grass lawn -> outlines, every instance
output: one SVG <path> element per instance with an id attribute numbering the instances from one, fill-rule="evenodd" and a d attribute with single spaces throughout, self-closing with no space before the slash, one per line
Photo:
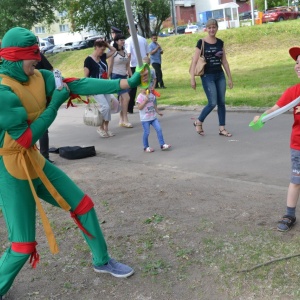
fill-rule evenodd
<path id="1" fill-rule="evenodd" d="M 293 70 L 294 64 L 288 53 L 289 48 L 296 45 L 300 45 L 299 39 L 300 31 L 300 19 L 277 23 L 219 31 L 217 36 L 225 41 L 225 47 L 233 78 L 234 86 L 232 90 L 227 89 L 227 105 L 240 106 L 267 107 L 273 105 L 278 98 L 286 88 L 299 82 Z M 199 79 L 196 92 L 190 88 L 188 69 L 197 40 L 205 36 L 205 32 L 191 35 L 181 35 L 159 38 L 159 42 L 164 50 L 162 67 L 167 90 L 161 91 L 162 95 L 159 100 L 159 104 L 185 106 L 205 104 L 206 98 Z M 61 53 L 49 56 L 49 59 L 56 69 L 60 69 L 65 77 L 83 76 L 83 61 L 93 50 L 93 48 L 83 50 Z"/>

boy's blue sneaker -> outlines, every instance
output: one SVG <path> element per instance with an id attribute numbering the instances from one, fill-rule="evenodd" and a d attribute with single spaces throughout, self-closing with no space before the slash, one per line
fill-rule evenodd
<path id="1" fill-rule="evenodd" d="M 108 273 L 115 277 L 122 278 L 126 278 L 130 276 L 134 273 L 134 270 L 130 267 L 124 264 L 120 263 L 113 259 L 110 259 L 107 264 L 99 266 L 94 266 L 94 270 L 95 272 L 104 273 Z"/>
<path id="2" fill-rule="evenodd" d="M 278 221 L 277 230 L 284 232 L 290 230 L 296 222 L 296 217 L 291 216 L 287 215 L 284 215 L 280 221 Z"/>

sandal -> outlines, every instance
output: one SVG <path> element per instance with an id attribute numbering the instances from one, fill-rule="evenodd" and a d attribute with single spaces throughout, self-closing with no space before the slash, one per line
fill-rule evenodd
<path id="1" fill-rule="evenodd" d="M 127 122 L 128 123 L 119 123 L 119 126 L 122 127 L 129 128 L 133 128 L 132 124 Z"/>
<path id="2" fill-rule="evenodd" d="M 105 133 L 107 133 L 108 137 L 112 137 L 116 135 L 115 134 L 109 130 Z"/>
<path id="3" fill-rule="evenodd" d="M 233 135 L 231 133 L 227 132 L 228 131 L 224 128 L 223 130 L 219 130 L 219 135 L 221 136 L 230 137 Z"/>
<path id="4" fill-rule="evenodd" d="M 197 124 L 196 120 L 193 124 L 196 128 L 196 131 L 199 135 L 204 136 L 204 132 L 203 129 L 202 124 Z M 197 130 L 197 127 L 201 129 L 199 130 Z"/>
<path id="5" fill-rule="evenodd" d="M 277 230 L 283 232 L 285 232 L 291 229 L 296 222 L 296 217 L 291 216 L 287 215 L 284 215 L 280 221 L 278 221 Z"/>
<path id="6" fill-rule="evenodd" d="M 97 132 L 100 136 L 101 137 L 105 138 L 109 137 L 106 131 L 99 128 L 98 127 Z"/>

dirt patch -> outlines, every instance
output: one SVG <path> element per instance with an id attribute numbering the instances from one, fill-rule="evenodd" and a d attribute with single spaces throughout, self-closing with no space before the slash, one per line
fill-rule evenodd
<path id="1" fill-rule="evenodd" d="M 56 208 L 45 206 L 60 248 L 60 253 L 54 256 L 50 254 L 40 222 L 37 227 L 38 250 L 42 259 L 34 271 L 28 263 L 19 274 L 5 299 L 127 299 L 146 300 L 162 299 L 166 300 L 223 299 L 252 299 L 253 293 L 247 288 L 235 288 L 222 269 L 222 265 L 227 259 L 223 252 L 224 238 L 233 243 L 239 243 L 229 233 L 241 234 L 252 226 L 267 229 L 272 228 L 275 216 L 266 215 L 266 206 L 270 204 L 274 195 L 280 193 L 283 198 L 286 192 L 282 189 L 271 191 L 265 203 L 260 200 L 264 188 L 257 184 L 245 184 L 236 180 L 229 180 L 208 176 L 177 170 L 164 166 L 154 166 L 120 159 L 108 154 L 98 153 L 97 157 L 74 161 L 68 161 L 59 157 L 55 159 L 56 165 L 62 169 L 87 193 L 92 197 L 106 238 L 111 256 L 133 267 L 136 272 L 130 279 L 118 279 L 106 274 L 97 274 L 92 269 L 90 253 L 79 232 L 68 214 Z M 7 245 L 4 221 L 0 215 L 0 247 L 4 250 Z M 258 297 L 254 299 L 272 299 L 267 296 Z M 236 298 L 230 288 L 231 284 L 236 293 Z M 247 290 L 248 296 L 238 295 Z M 229 254 L 234 257 L 234 253 Z"/>

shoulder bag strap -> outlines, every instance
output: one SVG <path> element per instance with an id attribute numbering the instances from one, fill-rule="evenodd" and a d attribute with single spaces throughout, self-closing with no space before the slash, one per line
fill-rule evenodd
<path id="1" fill-rule="evenodd" d="M 204 39 L 201 39 L 202 43 L 200 51 L 200 56 L 204 56 L 204 42 L 205 44 Z"/>

